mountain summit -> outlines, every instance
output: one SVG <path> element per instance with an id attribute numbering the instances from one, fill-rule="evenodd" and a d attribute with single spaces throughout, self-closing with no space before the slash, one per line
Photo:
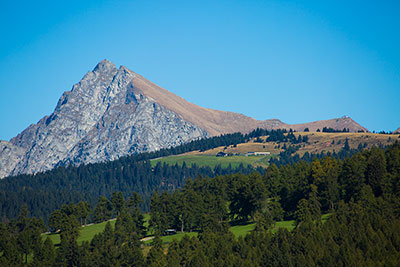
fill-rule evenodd
<path id="1" fill-rule="evenodd" d="M 63 92 L 52 115 L 43 117 L 37 124 L 31 125 L 9 142 L 0 140 L 0 177 L 45 171 L 61 165 L 91 163 L 113 160 L 122 156 L 174 146 L 200 138 L 235 132 L 248 132 L 258 127 L 267 129 L 290 128 L 300 131 L 309 128 L 311 132 L 323 127 L 338 129 L 348 128 L 352 131 L 367 130 L 347 117 L 324 121 L 293 125 L 286 124 L 276 119 L 259 121 L 241 114 L 204 108 L 191 103 L 151 82 L 123 66 L 118 68 L 109 60 L 103 60 L 78 83 L 74 85 L 71 91 Z"/>

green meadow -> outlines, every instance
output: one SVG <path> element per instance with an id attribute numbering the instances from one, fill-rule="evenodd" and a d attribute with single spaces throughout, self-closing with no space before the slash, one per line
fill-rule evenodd
<path id="1" fill-rule="evenodd" d="M 80 233 L 78 240 L 78 245 L 85 241 L 91 241 L 94 236 L 99 233 L 103 231 L 107 223 L 108 222 L 101 222 L 103 223 L 89 225 L 81 228 Z M 242 225 L 238 225 L 230 227 L 230 231 L 234 234 L 237 239 L 240 236 L 245 236 L 255 228 L 255 223 L 250 223 Z M 177 239 L 179 242 L 186 234 L 190 237 L 197 236 L 198 232 L 186 232 L 184 233 L 178 233 L 174 235 L 164 236 L 161 237 L 163 244 L 169 244 L 173 239 Z M 294 229 L 294 220 L 288 221 L 279 221 L 276 225 L 276 229 L 272 229 L 274 233 L 280 228 L 286 228 L 290 230 Z M 57 233 L 55 234 L 43 234 L 43 239 L 49 237 L 56 246 L 60 243 L 60 237 Z M 148 222 L 150 217 L 149 214 L 145 214 L 145 226 L 148 227 Z M 116 220 L 114 219 L 109 221 L 114 228 Z M 144 243 L 147 244 L 151 244 L 151 239 L 147 239 Z M 328 215 L 324 215 L 322 220 L 326 220 Z"/>
<path id="2" fill-rule="evenodd" d="M 268 167 L 268 162 L 271 156 L 259 155 L 261 156 L 239 156 L 217 157 L 214 155 L 175 155 L 151 160 L 151 165 L 154 167 L 158 162 L 165 163 L 169 165 L 173 165 L 177 164 L 181 166 L 185 162 L 188 167 L 194 164 L 201 167 L 205 166 L 214 167 L 220 164 L 222 168 L 226 168 L 231 164 L 232 168 L 237 168 L 242 163 L 245 167 L 249 165 L 256 166 Z"/>
<path id="3" fill-rule="evenodd" d="M 102 232 L 104 229 L 108 221 L 106 222 L 104 222 L 85 226 L 80 229 L 80 234 L 77 241 L 79 245 L 80 244 L 85 241 L 91 241 L 96 234 Z M 54 244 L 56 245 L 60 244 L 60 235 L 57 233 L 53 233 L 51 234 L 43 234 L 43 238 L 47 238 L 48 235 Z M 110 222 L 112 227 L 114 227 L 116 220 L 114 219 L 109 221 Z"/>
<path id="4" fill-rule="evenodd" d="M 109 221 L 111 225 L 114 229 L 116 219 L 112 219 L 112 220 L 100 223 L 88 225 L 80 228 L 80 234 L 78 238 L 78 244 L 80 244 L 85 241 L 91 241 L 95 235 L 103 231 L 107 223 Z M 52 240 L 53 244 L 57 245 L 60 244 L 60 235 L 57 233 L 53 233 L 51 234 L 43 234 L 42 236 L 44 239 L 48 237 Z M 143 215 L 144 217 L 144 226 L 147 228 L 149 224 L 150 215 L 147 213 Z"/>

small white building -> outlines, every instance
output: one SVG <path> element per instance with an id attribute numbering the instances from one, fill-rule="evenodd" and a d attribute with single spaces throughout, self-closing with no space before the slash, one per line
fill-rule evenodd
<path id="1" fill-rule="evenodd" d="M 244 155 L 247 156 L 251 156 L 266 155 L 270 155 L 270 152 L 248 152 Z"/>

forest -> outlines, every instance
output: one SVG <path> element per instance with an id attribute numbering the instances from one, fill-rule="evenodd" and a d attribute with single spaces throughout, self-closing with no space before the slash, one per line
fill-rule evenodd
<path id="1" fill-rule="evenodd" d="M 89 242 L 85 242 L 80 245 L 76 242 L 80 227 L 91 212 L 87 202 L 70 203 L 52 212 L 49 219 L 50 231 L 60 231 L 61 243 L 56 249 L 49 238 L 42 240 L 41 234 L 46 228 L 42 219 L 29 216 L 27 208 L 23 207 L 16 218 L 0 224 L 0 266 L 215 266 L 400 266 L 400 143 L 396 143 L 387 147 L 363 150 L 342 159 L 331 157 L 315 158 L 310 162 L 303 161 L 279 166 L 271 164 L 263 174 L 259 172 L 223 174 L 212 177 L 201 176 L 193 180 L 189 179 L 181 187 L 152 194 L 150 205 L 150 220 L 149 229 L 144 229 L 143 214 L 140 208 L 141 197 L 136 191 L 126 195 L 117 190 L 108 198 L 101 195 L 94 209 L 92 219 L 97 223 L 116 216 L 115 229 L 108 223 L 103 232 L 97 235 Z M 198 237 L 185 237 L 180 241 L 175 240 L 166 247 L 159 237 L 171 228 L 184 232 L 198 231 Z M 251 222 L 256 224 L 254 231 L 244 237 L 235 238 L 229 230 L 229 226 Z M 281 228 L 275 231 L 275 222 L 284 218 L 294 219 L 296 225 L 292 232 Z M 148 231 L 155 236 L 149 247 L 140 240 Z M 330 214 L 326 221 L 321 220 L 321 214 Z"/>
<path id="2" fill-rule="evenodd" d="M 286 144 L 283 145 L 284 150 L 279 153 L 278 157 L 270 159 L 269 163 L 272 164 L 272 163 L 278 166 L 288 164 L 293 164 L 302 161 L 310 162 L 317 158 L 320 159 L 326 157 L 332 157 L 338 159 L 344 159 L 351 156 L 367 147 L 366 143 L 363 144 L 359 143 L 358 147 L 352 149 L 350 148 L 348 139 L 345 140 L 343 147 L 340 151 L 326 152 L 323 151 L 319 153 L 313 153 L 305 152 L 301 158 L 298 154 L 294 154 L 300 147 L 300 145 L 292 145 L 286 146 Z M 383 148 L 382 144 L 380 147 Z M 296 143 L 291 143 L 294 144 Z"/>
<path id="3" fill-rule="evenodd" d="M 179 146 L 152 152 L 143 153 L 121 158 L 112 162 L 83 165 L 78 167 L 72 166 L 61 166 L 53 170 L 32 175 L 21 175 L 0 179 L 0 217 L 4 219 L 11 219 L 16 218 L 23 205 L 26 205 L 32 216 L 44 218 L 46 225 L 51 212 L 65 204 L 72 202 L 87 201 L 93 207 L 100 196 L 111 197 L 113 192 L 120 191 L 126 195 L 134 191 L 139 193 L 143 200 L 140 208 L 145 211 L 149 210 L 151 196 L 155 190 L 163 191 L 181 188 L 187 177 L 195 178 L 200 175 L 211 177 L 232 173 L 243 173 L 248 174 L 253 171 L 264 172 L 261 168 L 255 169 L 248 166 L 241 166 L 237 168 L 216 166 L 216 168 L 192 166 L 178 166 L 158 165 L 152 168 L 149 161 L 150 159 L 198 150 L 202 151 L 221 146 L 234 146 L 260 136 L 267 135 L 273 136 L 274 140 L 298 142 L 291 131 L 286 136 L 287 130 L 271 130 L 257 129 L 248 134 L 235 133 L 197 140 Z"/>

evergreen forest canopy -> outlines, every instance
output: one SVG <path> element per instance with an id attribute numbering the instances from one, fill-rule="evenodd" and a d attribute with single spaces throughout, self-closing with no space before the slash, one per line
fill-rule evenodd
<path id="1" fill-rule="evenodd" d="M 139 154 L 121 158 L 112 162 L 83 165 L 78 167 L 70 166 L 66 167 L 62 166 L 50 171 L 33 175 L 21 175 L 0 179 L 0 214 L 2 218 L 15 219 L 24 203 L 33 216 L 42 217 L 47 220 L 52 211 L 59 208 L 64 204 L 85 201 L 89 202 L 91 206 L 95 205 L 99 196 L 111 197 L 113 191 L 121 191 L 126 195 L 134 191 L 139 193 L 143 198 L 142 208 L 148 211 L 150 196 L 156 188 L 161 191 L 180 187 L 186 178 L 190 177 L 194 178 L 200 175 L 207 176 L 229 172 L 251 172 L 244 167 L 235 170 L 218 168 L 214 169 L 194 166 L 176 166 L 158 165 L 152 170 L 149 160 L 153 158 L 184 153 L 195 150 L 205 150 L 223 145 L 234 145 L 245 141 L 246 136 L 236 133 L 191 142 L 180 146 L 153 152 Z"/>
<path id="2" fill-rule="evenodd" d="M 33 175 L 22 175 L 0 179 L 0 215 L 3 220 L 16 218 L 23 205 L 26 205 L 32 216 L 43 218 L 46 224 L 51 213 L 65 204 L 86 201 L 91 207 L 95 206 L 100 196 L 110 198 L 113 192 L 121 191 L 124 196 L 129 196 L 133 191 L 139 193 L 143 200 L 140 207 L 143 211 L 148 211 L 150 207 L 150 199 L 154 191 L 171 191 L 183 186 L 187 178 L 193 179 L 199 176 L 206 177 L 213 177 L 226 174 L 237 173 L 249 174 L 254 171 L 264 174 L 265 170 L 260 167 L 256 169 L 250 166 L 241 166 L 237 168 L 216 166 L 215 168 L 183 165 L 172 165 L 158 164 L 152 169 L 149 160 L 155 158 L 198 150 L 203 151 L 222 146 L 233 146 L 248 141 L 253 138 L 257 140 L 260 136 L 268 136 L 267 141 L 292 143 L 279 154 L 278 158 L 271 158 L 270 163 L 274 163 L 278 166 L 286 164 L 292 164 L 302 160 L 310 162 L 315 158 L 321 158 L 328 156 L 343 159 L 355 153 L 364 147 L 360 145 L 358 149 L 350 149 L 346 141 L 342 150 L 337 153 L 327 154 L 323 153 L 317 154 L 307 153 L 302 156 L 293 155 L 301 144 L 309 142 L 307 136 L 295 136 L 292 131 L 257 129 L 248 134 L 237 133 L 193 141 L 187 144 L 158 151 L 140 154 L 121 158 L 112 162 L 83 165 L 76 167 L 70 166 L 66 167 L 62 166 L 50 171 Z"/>
<path id="3" fill-rule="evenodd" d="M 148 252 L 144 255 L 144 245 L 140 240 L 145 234 L 142 214 L 139 208 L 140 196 L 134 192 L 126 200 L 121 192 L 114 192 L 110 199 L 101 196 L 92 216 L 95 221 L 103 221 L 113 216 L 117 217 L 114 230 L 108 222 L 104 231 L 88 242 L 78 245 L 76 241 L 79 234 L 79 226 L 89 214 L 87 203 L 65 205 L 50 216 L 49 225 L 53 231 L 60 230 L 61 243 L 56 251 L 49 237 L 43 242 L 40 235 L 44 228 L 43 220 L 29 217 L 27 209 L 23 208 L 17 219 L 0 224 L 0 264 L 14 266 L 28 265 L 37 266 L 315 266 L 399 266 L 400 259 L 400 144 L 397 142 L 385 149 L 379 148 L 364 150 L 342 160 L 330 157 L 278 166 L 271 164 L 263 174 L 257 172 L 220 175 L 210 178 L 206 177 L 188 181 L 181 189 L 153 193 L 150 206 L 150 229 L 156 235 Z M 198 237 L 185 237 L 180 241 L 174 241 L 165 248 L 160 238 L 167 228 L 173 228 L 183 231 L 198 231 Z M 256 222 L 255 230 L 243 238 L 236 239 L 227 226 L 247 222 Z M 290 218 L 296 221 L 295 230 L 280 229 L 274 234 L 275 222 L 284 218 Z M 322 223 L 321 214 L 331 214 L 326 221 Z M 29 254 L 33 258 L 28 262 Z"/>

